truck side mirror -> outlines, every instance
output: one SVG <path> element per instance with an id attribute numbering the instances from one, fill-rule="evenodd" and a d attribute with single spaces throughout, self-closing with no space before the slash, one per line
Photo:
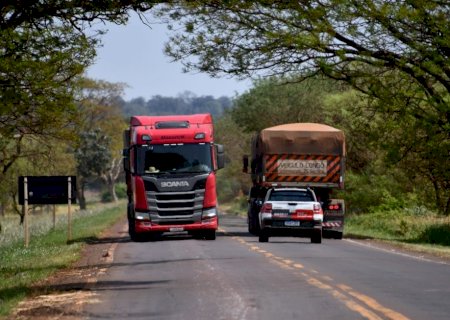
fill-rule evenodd
<path id="1" fill-rule="evenodd" d="M 130 164 L 129 160 L 130 150 L 127 148 L 122 150 L 123 162 L 124 169 L 127 173 L 130 169 Z"/>
<path id="2" fill-rule="evenodd" d="M 217 169 L 221 169 L 224 168 L 224 149 L 223 145 L 217 144 L 215 146 L 216 150 L 217 162 Z"/>
<path id="3" fill-rule="evenodd" d="M 249 163 L 248 159 L 248 155 L 244 155 L 243 158 L 243 170 L 242 168 L 243 173 L 248 173 L 248 167 Z"/>

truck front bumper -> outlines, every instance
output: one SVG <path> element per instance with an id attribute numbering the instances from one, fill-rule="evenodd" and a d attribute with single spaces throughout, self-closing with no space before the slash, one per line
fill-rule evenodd
<path id="1" fill-rule="evenodd" d="M 180 224 L 164 222 L 164 224 L 154 222 L 146 220 L 135 220 L 135 230 L 137 233 L 156 232 L 175 232 L 190 231 L 213 230 L 218 230 L 218 216 L 207 219 L 204 219 L 200 221 L 187 224 Z"/>

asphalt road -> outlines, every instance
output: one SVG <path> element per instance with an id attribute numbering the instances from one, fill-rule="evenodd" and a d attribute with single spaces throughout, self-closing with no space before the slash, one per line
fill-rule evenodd
<path id="1" fill-rule="evenodd" d="M 259 243 L 257 238 L 248 234 L 245 220 L 238 217 L 220 216 L 220 231 L 215 241 L 196 240 L 184 235 L 166 237 L 156 242 L 133 243 L 126 238 L 115 247 L 113 264 L 94 286 L 94 295 L 89 304 L 85 306 L 84 314 L 90 319 L 269 319 L 450 319 L 450 264 L 368 246 L 358 241 L 324 239 L 323 244 L 311 244 L 309 239 L 295 238 L 270 238 L 270 243 Z"/>

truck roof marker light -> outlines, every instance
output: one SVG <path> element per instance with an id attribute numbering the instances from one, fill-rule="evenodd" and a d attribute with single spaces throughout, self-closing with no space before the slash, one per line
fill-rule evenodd
<path id="1" fill-rule="evenodd" d="M 156 122 L 156 126 L 155 124 L 156 129 L 178 129 L 189 128 L 190 126 L 190 125 L 189 121 L 163 121 L 159 122 Z"/>
<path id="2" fill-rule="evenodd" d="M 150 135 L 146 134 L 143 134 L 145 135 L 141 135 L 143 136 L 141 137 L 144 142 L 150 142 L 152 139 Z"/>
<path id="3" fill-rule="evenodd" d="M 194 139 L 198 140 L 203 139 L 205 139 L 206 136 L 205 133 L 196 133 L 194 137 Z"/>

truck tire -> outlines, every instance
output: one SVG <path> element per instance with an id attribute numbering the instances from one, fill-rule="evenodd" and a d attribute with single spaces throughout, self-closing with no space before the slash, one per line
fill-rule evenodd
<path id="1" fill-rule="evenodd" d="M 251 206 L 250 206 L 248 210 L 248 229 L 249 233 L 253 235 L 258 236 L 260 232 L 260 227 L 259 223 L 258 214 L 257 210 Z"/>
<path id="2" fill-rule="evenodd" d="M 339 232 L 338 231 L 334 232 L 333 238 L 336 239 L 341 240 L 343 237 L 343 232 Z"/>
<path id="3" fill-rule="evenodd" d="M 141 234 L 136 233 L 135 228 L 135 220 L 130 218 L 128 218 L 128 231 L 131 241 L 136 242 L 141 242 L 144 240 L 144 236 Z"/>
<path id="4" fill-rule="evenodd" d="M 204 236 L 205 240 L 215 240 L 216 238 L 216 231 L 214 230 L 207 230 L 209 231 L 205 231 Z"/>
<path id="5" fill-rule="evenodd" d="M 260 232 L 259 237 L 259 242 L 268 242 L 269 240 L 269 235 L 268 237 L 267 233 L 263 232 Z"/>
<path id="6" fill-rule="evenodd" d="M 311 236 L 311 243 L 315 243 L 318 244 L 322 243 L 322 231 L 321 229 L 317 229 L 315 230 L 314 230 Z"/>

